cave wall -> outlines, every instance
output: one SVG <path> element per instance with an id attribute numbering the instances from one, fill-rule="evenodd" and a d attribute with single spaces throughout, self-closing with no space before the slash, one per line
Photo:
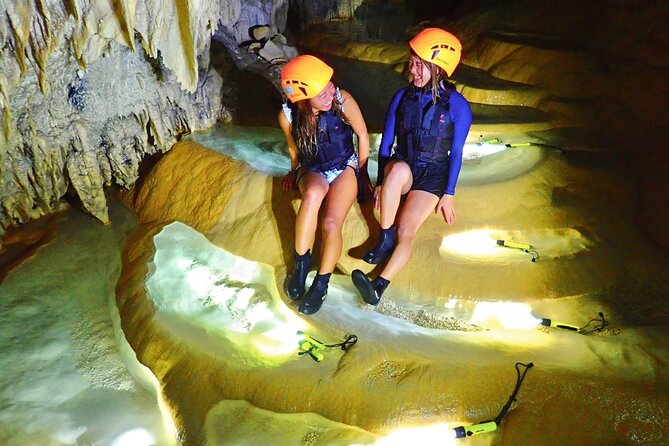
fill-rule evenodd
<path id="1" fill-rule="evenodd" d="M 331 20 L 343 20 L 353 18 L 358 7 L 366 1 L 362 0 L 350 0 L 346 1 L 330 0 L 290 0 L 291 15 L 293 14 L 298 25 L 302 26 L 314 23 L 325 22 Z"/>
<path id="2" fill-rule="evenodd" d="M 639 222 L 663 246 L 669 247 L 669 159 L 662 143 L 669 118 L 669 61 L 667 57 L 669 5 L 661 1 L 615 0 L 608 2 L 535 2 L 523 0 L 508 1 L 504 8 L 491 8 L 492 0 L 447 1 L 428 8 L 425 1 L 413 5 L 403 0 L 264 0 L 196 2 L 192 0 L 0 0 L 0 123 L 0 241 L 7 228 L 59 209 L 68 190 L 80 199 L 83 208 L 102 221 L 108 221 L 104 191 L 107 185 L 131 186 L 137 180 L 139 163 L 146 155 L 168 150 L 180 134 L 209 126 L 228 111 L 221 101 L 221 77 L 209 64 L 209 47 L 212 34 L 224 31 L 228 48 L 249 38 L 248 27 L 265 23 L 282 33 L 291 16 L 300 25 L 353 17 L 364 20 L 389 9 L 451 29 L 461 37 L 467 53 L 483 47 L 492 23 L 498 29 L 513 28 L 566 37 L 600 58 L 591 62 L 598 70 L 570 75 L 570 66 L 548 71 L 566 72 L 580 83 L 572 87 L 587 93 L 589 112 L 583 123 L 615 142 L 634 167 L 634 181 L 625 181 L 625 187 L 634 187 L 639 195 Z M 407 30 L 396 29 L 404 49 Z M 522 67 L 516 67 L 516 73 L 527 73 Z"/>
<path id="3" fill-rule="evenodd" d="M 495 75 L 511 80 L 525 82 L 553 91 L 558 91 L 580 110 L 580 115 L 573 116 L 574 125 L 585 127 L 604 145 L 617 152 L 628 167 L 628 174 L 620 178 L 619 189 L 611 191 L 611 205 L 624 211 L 617 201 L 623 193 L 636 195 L 635 224 L 660 245 L 669 251 L 669 153 L 661 142 L 669 124 L 669 37 L 666 22 L 669 18 L 669 3 L 658 0 L 614 0 L 603 2 L 586 2 L 575 0 L 556 2 L 537 2 L 530 0 L 515 0 L 507 2 L 504 8 L 490 8 L 494 0 L 464 1 L 451 25 L 464 44 L 466 53 L 474 53 L 474 61 L 481 62 L 483 52 L 494 52 L 485 41 L 491 33 L 513 29 L 522 29 L 547 37 L 556 36 L 571 44 L 571 55 L 579 55 L 582 64 L 574 64 L 565 59 L 536 69 L 517 63 L 521 49 L 487 65 Z M 533 72 L 547 76 L 535 76 L 527 80 L 520 78 Z M 465 63 L 473 62 L 471 57 Z"/>
<path id="4" fill-rule="evenodd" d="M 248 39 L 248 27 L 267 23 L 279 30 L 286 26 L 287 0 L 218 1 L 200 2 L 189 0 L 14 0 L 0 3 L 0 109 L 2 113 L 0 143 L 0 241 L 8 228 L 65 207 L 63 199 L 68 190 L 81 201 L 82 208 L 104 223 L 109 221 L 104 188 L 113 184 L 128 188 L 137 180 L 139 164 L 145 156 L 169 150 L 181 134 L 213 125 L 226 109 L 221 100 L 222 79 L 209 63 L 209 51 L 212 33 L 223 28 L 238 42 Z"/>
<path id="5" fill-rule="evenodd" d="M 669 154 L 663 142 L 669 123 L 669 29 L 669 3 L 658 0 L 647 1 L 635 0 L 538 2 L 531 0 L 507 0 L 501 8 L 497 0 L 473 0 L 411 3 L 407 2 L 374 0 L 362 2 L 355 7 L 352 16 L 365 20 L 369 11 L 377 13 L 389 5 L 397 8 L 398 14 L 416 18 L 411 28 L 398 28 L 393 32 L 402 38 L 391 44 L 386 41 L 351 41 L 348 35 L 316 26 L 301 33 L 300 46 L 309 50 L 369 61 L 401 65 L 406 59 L 407 41 L 422 26 L 440 26 L 455 33 L 463 44 L 463 65 L 482 71 L 495 78 L 530 86 L 541 93 L 539 102 L 532 105 L 551 116 L 561 126 L 585 129 L 599 148 L 617 153 L 626 165 L 628 174 L 620 178 L 619 189 L 611 192 L 612 205 L 625 212 L 618 199 L 628 193 L 636 195 L 635 223 L 661 246 L 669 250 Z M 333 15 L 332 0 L 290 0 L 306 23 L 319 23 Z M 464 86 L 463 94 L 472 102 L 484 103 L 501 98 L 500 106 L 509 97 L 470 88 L 465 79 L 459 84 Z"/>

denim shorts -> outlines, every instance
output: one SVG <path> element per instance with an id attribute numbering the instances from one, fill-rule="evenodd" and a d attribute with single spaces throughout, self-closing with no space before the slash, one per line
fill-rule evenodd
<path id="1" fill-rule="evenodd" d="M 330 184 L 347 168 L 352 168 L 356 173 L 359 168 L 359 161 L 357 155 L 353 154 L 343 165 L 328 170 L 322 171 L 318 166 L 310 167 L 309 170 L 321 174 L 326 180 Z M 298 183 L 301 175 L 296 180 Z"/>

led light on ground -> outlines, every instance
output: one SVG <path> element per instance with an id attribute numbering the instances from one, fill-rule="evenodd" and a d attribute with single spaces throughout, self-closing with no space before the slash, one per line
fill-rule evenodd
<path id="1" fill-rule="evenodd" d="M 449 235 L 443 238 L 440 248 L 441 254 L 479 261 L 506 262 L 510 261 L 523 262 L 531 258 L 526 248 L 536 252 L 539 257 L 544 260 L 574 255 L 590 248 L 594 244 L 575 228 L 545 228 L 528 230 L 477 229 Z M 498 241 L 504 242 L 498 245 Z"/>
<path id="2" fill-rule="evenodd" d="M 502 151 L 508 148 L 503 144 L 486 144 L 488 143 L 480 145 L 476 144 L 465 144 L 463 148 L 463 159 L 465 160 L 481 158 L 485 156 L 491 155 Z"/>
<path id="3" fill-rule="evenodd" d="M 510 329 L 528 329 L 536 327 L 542 320 L 532 315 L 530 306 L 522 303 L 504 302 L 478 302 L 471 317 L 470 323 L 484 325 L 492 321 L 496 321 L 505 328 Z"/>
<path id="4" fill-rule="evenodd" d="M 449 446 L 457 444 L 452 431 L 452 424 L 441 423 L 429 426 L 405 428 L 399 429 L 380 439 L 376 444 L 378 446 L 401 446 L 410 445 L 431 446 Z"/>
<path id="5" fill-rule="evenodd" d="M 441 247 L 445 251 L 457 254 L 473 256 L 486 256 L 499 254 L 500 250 L 497 244 L 497 231 L 489 229 L 480 229 L 449 235 L 442 240 Z"/>
<path id="6" fill-rule="evenodd" d="M 459 303 L 460 301 L 457 299 L 449 299 L 448 302 L 444 303 L 444 308 L 449 309 L 455 309 Z"/>

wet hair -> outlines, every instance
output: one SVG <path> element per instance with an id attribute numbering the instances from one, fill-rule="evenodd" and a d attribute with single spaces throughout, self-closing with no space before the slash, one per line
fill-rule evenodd
<path id="1" fill-rule="evenodd" d="M 418 55 L 412 50 L 409 57 L 414 56 L 418 58 L 428 69 L 431 77 L 429 83 L 432 94 L 432 100 L 435 104 L 439 96 L 440 87 L 448 89 L 450 84 L 447 80 L 448 78 L 446 73 L 442 68 L 435 64 L 424 60 Z"/>
<path id="2" fill-rule="evenodd" d="M 310 157 L 316 155 L 318 148 L 318 122 L 317 115 L 314 115 L 312 107 L 309 99 L 303 99 L 296 103 L 297 115 L 294 120 L 295 131 L 297 138 L 296 144 L 299 152 Z M 335 94 L 332 104 L 332 108 L 337 115 L 343 120 L 345 120 L 342 110 L 342 105 Z"/>

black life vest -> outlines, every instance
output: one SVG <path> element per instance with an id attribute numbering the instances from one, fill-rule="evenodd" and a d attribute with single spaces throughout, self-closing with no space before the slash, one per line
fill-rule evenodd
<path id="1" fill-rule="evenodd" d="M 453 135 L 453 123 L 450 117 L 450 106 L 449 102 L 451 90 L 451 85 L 447 83 L 447 89 L 440 88 L 439 95 L 435 103 L 431 98 L 425 108 L 421 107 L 421 95 L 428 94 L 413 86 L 407 88 L 402 98 L 398 109 L 397 130 L 397 145 L 395 149 L 395 156 L 410 163 L 420 162 L 425 163 L 442 163 L 448 161 Z"/>
<path id="2" fill-rule="evenodd" d="M 318 116 L 318 126 L 317 149 L 314 155 L 299 150 L 299 160 L 301 165 L 309 167 L 318 167 L 318 169 L 324 171 L 344 166 L 347 161 L 355 152 L 352 127 L 336 114 L 334 107 L 326 112 L 320 112 Z M 297 112 L 297 107 L 291 106 L 293 122 L 296 122 Z M 296 130 L 296 125 L 292 125 L 292 134 L 295 141 L 298 142 L 298 138 Z"/>

